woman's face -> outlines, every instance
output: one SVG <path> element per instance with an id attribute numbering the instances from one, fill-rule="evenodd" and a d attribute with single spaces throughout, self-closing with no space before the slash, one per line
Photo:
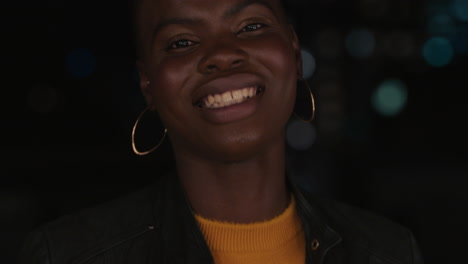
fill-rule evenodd
<path id="1" fill-rule="evenodd" d="M 142 50 L 142 57 L 138 62 L 142 91 L 150 108 L 157 111 L 168 131 L 176 155 L 188 155 L 225 161 L 237 161 L 259 153 L 273 144 L 284 142 L 284 127 L 292 111 L 295 99 L 295 89 L 296 81 L 301 72 L 301 60 L 297 39 L 292 29 L 286 24 L 279 0 L 248 1 L 244 0 L 142 0 L 138 15 L 139 39 Z"/>

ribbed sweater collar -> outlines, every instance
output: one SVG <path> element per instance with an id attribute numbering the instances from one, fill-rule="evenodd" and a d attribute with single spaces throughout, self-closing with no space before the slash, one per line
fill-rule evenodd
<path id="1" fill-rule="evenodd" d="M 296 211 L 295 196 L 291 195 L 290 203 L 286 209 L 279 215 L 267 221 L 251 223 L 234 223 L 218 221 L 207 219 L 199 215 L 194 215 L 206 240 L 211 250 L 221 252 L 242 252 L 265 251 L 272 250 L 281 246 L 297 236 L 302 230 L 301 220 Z"/>

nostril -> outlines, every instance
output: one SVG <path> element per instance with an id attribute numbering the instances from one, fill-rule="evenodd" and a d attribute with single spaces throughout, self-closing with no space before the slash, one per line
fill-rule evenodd
<path id="1" fill-rule="evenodd" d="M 233 61 L 232 65 L 233 63 L 233 65 L 237 65 L 242 63 L 242 60 L 240 59 Z"/>
<path id="2" fill-rule="evenodd" d="M 210 64 L 212 65 L 207 65 L 206 69 L 210 71 L 215 70 L 216 69 L 216 65 Z"/>

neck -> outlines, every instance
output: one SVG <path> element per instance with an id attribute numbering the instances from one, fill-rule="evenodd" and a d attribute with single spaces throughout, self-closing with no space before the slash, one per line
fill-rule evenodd
<path id="1" fill-rule="evenodd" d="M 183 187 L 194 211 L 205 218 L 214 220 L 241 223 L 248 223 L 268 220 L 280 214 L 287 206 L 289 202 L 289 194 L 286 186 L 284 142 L 272 147 L 264 153 L 243 161 L 233 162 L 223 162 L 203 160 L 194 156 L 176 155 L 177 172 Z"/>

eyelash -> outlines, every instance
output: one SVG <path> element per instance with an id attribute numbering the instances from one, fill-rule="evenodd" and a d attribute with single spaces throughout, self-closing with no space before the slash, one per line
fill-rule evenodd
<path id="1" fill-rule="evenodd" d="M 191 46 L 198 44 L 198 42 L 193 41 L 186 39 L 180 39 L 170 44 L 170 45 L 167 50 L 174 50 L 179 49 L 188 48 Z M 267 25 L 260 23 L 252 23 L 247 25 L 243 28 L 241 30 L 239 33 L 244 33 L 257 31 L 261 29 Z"/>
<path id="2" fill-rule="evenodd" d="M 168 48 L 168 50 L 173 50 L 178 49 L 187 48 L 194 45 L 198 44 L 199 43 L 191 40 L 185 39 L 180 39 L 170 44 L 170 45 Z"/>
<path id="3" fill-rule="evenodd" d="M 259 23 L 252 23 L 247 25 L 238 33 L 246 32 L 250 32 L 259 30 L 266 26 L 265 24 Z M 251 30 L 252 27 L 256 27 L 256 29 Z M 248 29 L 249 28 L 251 29 Z"/>

